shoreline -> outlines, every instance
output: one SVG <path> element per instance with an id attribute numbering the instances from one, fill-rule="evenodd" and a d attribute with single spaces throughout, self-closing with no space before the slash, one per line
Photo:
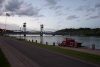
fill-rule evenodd
<path id="1" fill-rule="evenodd" d="M 91 54 L 100 55 L 100 49 L 96 49 L 94 50 L 90 48 L 78 47 L 80 48 L 70 47 L 61 47 L 60 45 L 60 48 L 73 50 L 82 52 Z M 57 47 L 59 47 L 58 45 Z"/>

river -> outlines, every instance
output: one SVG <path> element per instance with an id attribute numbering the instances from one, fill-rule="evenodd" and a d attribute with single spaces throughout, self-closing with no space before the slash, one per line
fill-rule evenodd
<path id="1" fill-rule="evenodd" d="M 49 45 L 52 45 L 54 41 L 56 45 L 59 43 L 60 43 L 64 40 L 66 39 L 64 38 L 71 38 L 78 42 L 81 42 L 83 44 L 81 45 L 89 48 L 91 48 L 93 43 L 94 45 L 95 43 L 95 48 L 98 49 L 100 49 L 100 37 L 95 37 L 91 36 L 91 37 L 77 36 L 70 36 L 68 35 L 64 36 L 58 35 L 54 36 L 50 35 L 44 35 L 43 38 L 43 42 L 45 45 L 47 41 Z M 31 40 L 36 41 L 36 39 L 39 44 L 40 42 L 40 36 L 38 35 L 27 35 L 26 38 L 28 40 L 33 41 Z M 11 35 L 9 36 L 14 36 L 18 38 L 20 38 L 20 35 Z M 22 34 L 21 37 L 22 38 L 23 38 Z"/>

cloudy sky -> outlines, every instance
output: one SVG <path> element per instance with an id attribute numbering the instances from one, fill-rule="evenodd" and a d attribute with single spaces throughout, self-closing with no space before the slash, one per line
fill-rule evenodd
<path id="1" fill-rule="evenodd" d="M 77 28 L 84 27 L 95 28 L 99 27 L 100 29 L 100 0 L 0 0 L 0 28 L 5 28 L 5 22 L 6 20 L 7 28 L 8 29 L 13 30 L 17 30 L 21 28 L 19 27 L 22 27 L 24 22 L 28 23 L 27 24 L 27 30 L 39 30 L 40 28 L 40 24 L 43 24 L 44 26 L 44 30 L 53 31 L 65 28 Z M 10 15 L 10 17 L 7 17 L 7 22 L 6 19 L 6 13 L 9 13 Z"/>

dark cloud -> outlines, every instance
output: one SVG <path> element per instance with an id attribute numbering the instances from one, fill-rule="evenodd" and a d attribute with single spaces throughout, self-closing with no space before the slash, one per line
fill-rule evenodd
<path id="1" fill-rule="evenodd" d="M 89 18 L 94 19 L 95 19 L 100 17 L 100 16 L 93 16 Z"/>
<path id="2" fill-rule="evenodd" d="M 72 20 L 78 18 L 80 18 L 75 15 L 70 15 L 72 16 L 69 16 L 68 15 L 67 20 Z"/>
<path id="3" fill-rule="evenodd" d="M 3 3 L 5 0 L 0 0 L 0 16 L 3 15 L 3 9 L 2 11 Z"/>
<path id="4" fill-rule="evenodd" d="M 47 4 L 47 5 L 52 6 L 56 5 L 58 1 L 59 0 L 46 0 Z"/>
<path id="5" fill-rule="evenodd" d="M 89 13 L 84 16 L 90 16 L 92 14 L 90 13 Z"/>
<path id="6" fill-rule="evenodd" d="M 98 3 L 96 3 L 95 8 L 99 8 L 100 6 L 100 2 Z"/>
<path id="7" fill-rule="evenodd" d="M 100 16 L 92 16 L 87 19 L 85 20 L 95 19 L 100 18 Z"/>
<path id="8" fill-rule="evenodd" d="M 57 5 L 58 1 L 61 1 L 59 0 L 45 0 L 46 2 L 46 6 L 47 6 L 51 7 L 49 9 L 57 10 L 62 8 L 62 6 L 59 6 Z"/>
<path id="9" fill-rule="evenodd" d="M 12 15 L 15 16 L 13 15 L 24 16 L 33 16 L 38 17 L 42 17 L 44 16 L 39 14 L 39 13 L 41 9 L 37 8 L 38 7 L 33 7 L 32 4 L 24 2 L 25 1 L 13 0 L 4 1 L 6 0 L 0 0 L 0 8 L 1 8 L 0 11 L 0 15 L 2 15 L 2 13 L 8 12 Z M 1 7 L 2 5 L 1 4 L 4 2 L 6 2 L 5 6 L 4 4 L 3 7 Z M 1 9 L 2 9 L 2 10 L 1 11 Z"/>
<path id="10" fill-rule="evenodd" d="M 0 0 L 0 6 L 2 3 L 6 0 Z"/>
<path id="11" fill-rule="evenodd" d="M 82 11 L 91 12 L 95 12 L 96 10 L 96 9 L 90 6 L 81 6 L 76 9 L 78 11 Z"/>
<path id="12" fill-rule="evenodd" d="M 57 10 L 62 8 L 62 6 L 56 6 L 51 9 Z"/>
<path id="13" fill-rule="evenodd" d="M 84 0 L 82 1 L 86 1 L 88 0 Z"/>
<path id="14" fill-rule="evenodd" d="M 79 7 L 75 10 L 82 11 L 83 11 L 87 9 L 87 6 L 81 6 Z"/>
<path id="15" fill-rule="evenodd" d="M 81 6 L 76 9 L 78 11 L 82 11 L 93 12 L 95 11 L 95 8 L 88 6 Z"/>
<path id="16" fill-rule="evenodd" d="M 23 2 L 19 2 L 18 0 L 12 0 L 8 1 L 9 2 L 5 5 L 5 9 L 8 11 L 17 11 L 20 7 L 22 3 L 23 5 Z"/>
<path id="17" fill-rule="evenodd" d="M 45 15 L 39 15 L 36 17 L 45 17 Z"/>
<path id="18" fill-rule="evenodd" d="M 99 17 L 100 16 L 100 12 L 98 12 Z"/>
<path id="19" fill-rule="evenodd" d="M 62 6 L 50 6 L 49 9 L 58 10 L 64 7 Z"/>
<path id="20" fill-rule="evenodd" d="M 64 10 L 70 11 L 70 8 L 72 7 L 68 7 Z"/>
<path id="21" fill-rule="evenodd" d="M 62 13 L 56 13 L 56 16 L 62 16 L 64 14 Z"/>
<path id="22" fill-rule="evenodd" d="M 37 16 L 40 10 L 41 9 L 33 8 L 31 4 L 22 4 L 20 8 L 16 13 L 19 15 L 20 15 L 33 16 Z"/>
<path id="23" fill-rule="evenodd" d="M 2 3 L 6 0 L 0 0 L 0 6 Z"/>
<path id="24" fill-rule="evenodd" d="M 55 14 L 56 16 L 60 16 L 64 14 L 63 13 L 62 14 L 61 9 L 64 7 L 56 4 L 61 0 L 45 0 L 46 2 L 46 6 L 50 8 L 49 9 L 55 10 Z"/>
<path id="25" fill-rule="evenodd" d="M 58 16 L 64 16 L 68 14 L 65 14 L 60 10 L 56 11 L 55 10 L 55 15 Z"/>
<path id="26" fill-rule="evenodd" d="M 40 10 L 40 9 L 37 8 L 32 6 L 31 4 L 26 3 L 22 1 L 14 0 L 10 0 L 6 5 L 5 7 L 6 11 L 9 11 L 15 15 L 24 16 L 37 16 Z"/>

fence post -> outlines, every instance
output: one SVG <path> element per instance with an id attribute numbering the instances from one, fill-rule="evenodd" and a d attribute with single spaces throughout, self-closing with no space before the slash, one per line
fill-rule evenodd
<path id="1" fill-rule="evenodd" d="M 48 45 L 48 42 L 46 42 L 46 45 Z"/>
<path id="2" fill-rule="evenodd" d="M 33 40 L 32 41 L 33 43 Z"/>
<path id="3" fill-rule="evenodd" d="M 37 39 L 35 42 L 37 43 Z"/>

